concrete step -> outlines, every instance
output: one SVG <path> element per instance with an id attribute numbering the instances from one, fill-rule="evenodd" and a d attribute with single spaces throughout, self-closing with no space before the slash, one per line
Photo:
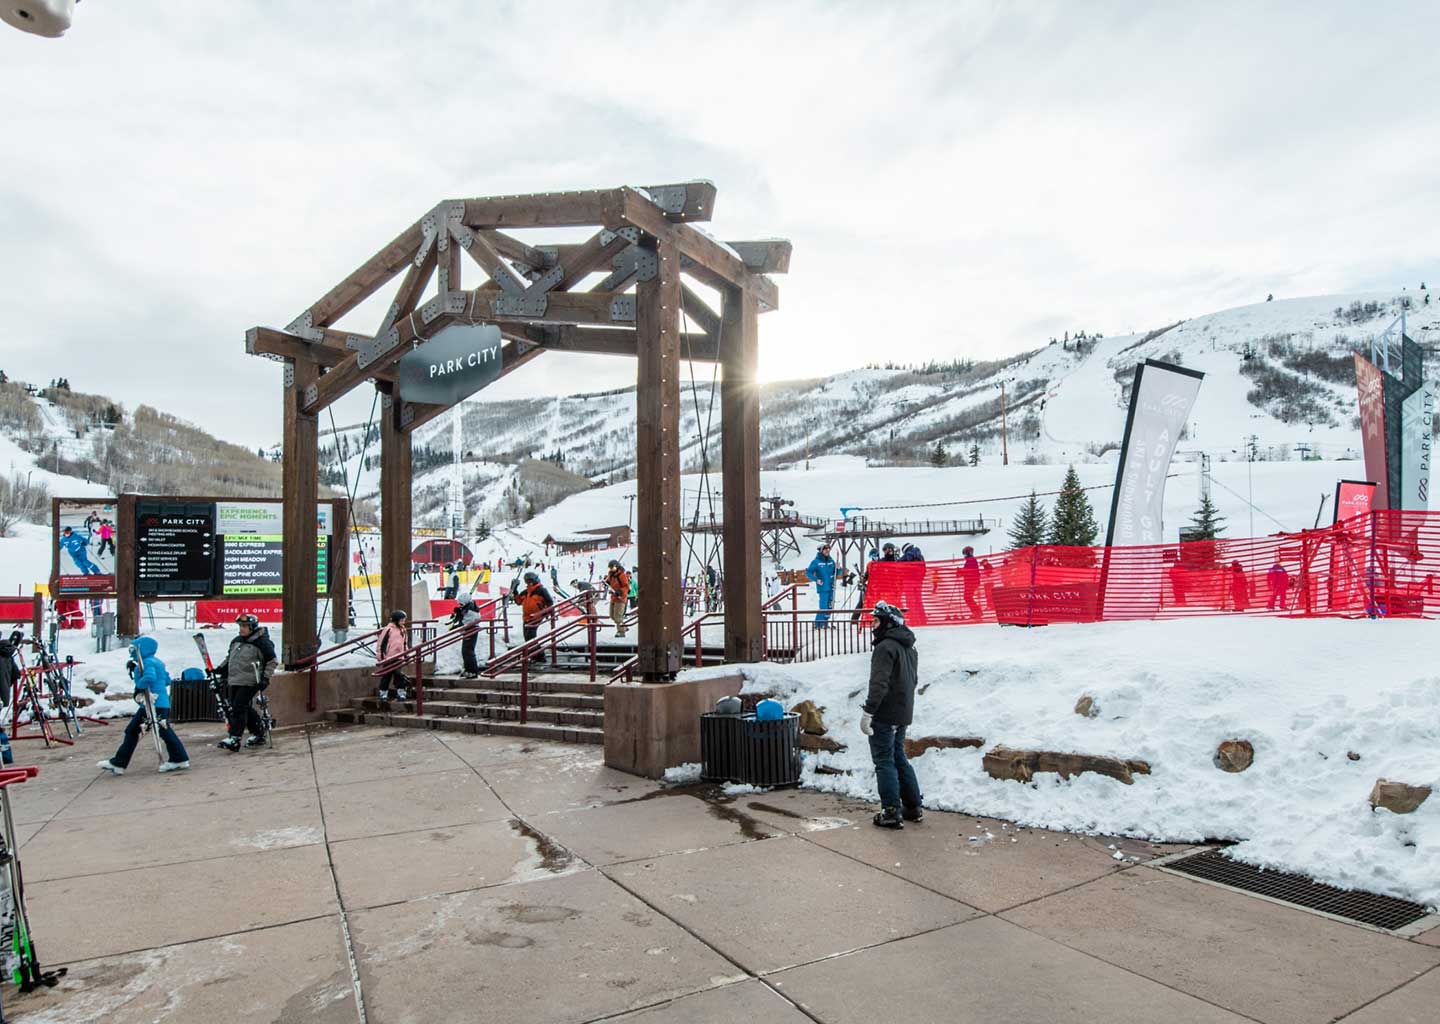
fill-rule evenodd
<path id="1" fill-rule="evenodd" d="M 603 729 L 563 726 L 539 722 L 521 723 L 473 718 L 378 712 L 367 711 L 355 708 L 326 711 L 327 720 L 340 724 L 372 725 L 386 727 L 405 727 L 467 733 L 513 736 L 573 743 L 600 744 L 604 742 Z"/>
<path id="2" fill-rule="evenodd" d="M 593 682 L 586 679 L 577 679 L 575 675 L 552 673 L 531 673 L 528 682 L 530 693 L 557 692 L 598 695 L 603 695 L 606 681 L 603 677 Z M 492 678 L 484 676 L 474 680 L 466 680 L 459 676 L 437 676 L 425 679 L 427 688 L 432 685 L 448 689 L 464 689 L 469 688 L 493 690 L 518 691 L 520 687 L 518 672 Z"/>
<path id="3" fill-rule="evenodd" d="M 475 681 L 465 681 L 460 685 L 440 688 L 426 685 L 424 692 L 426 700 L 467 702 L 474 704 L 519 704 L 520 691 L 476 687 L 472 685 Z M 531 706 L 602 709 L 604 705 L 604 695 L 573 692 L 532 691 L 529 696 Z"/>
<path id="4" fill-rule="evenodd" d="M 516 706 L 495 705 L 442 701 L 427 699 L 424 704 L 425 716 L 475 718 L 496 721 L 519 721 L 520 708 Z M 528 712 L 528 720 L 565 726 L 603 729 L 604 719 L 603 711 L 532 706 Z M 405 714 L 416 714 L 415 701 L 388 701 L 388 708 L 378 698 L 351 698 L 351 707 L 367 712 Z"/>

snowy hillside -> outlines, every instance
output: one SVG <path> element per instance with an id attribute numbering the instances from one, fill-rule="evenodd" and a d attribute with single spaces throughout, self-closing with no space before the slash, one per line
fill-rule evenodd
<path id="1" fill-rule="evenodd" d="M 1359 446 L 1351 352 L 1364 351 L 1408 303 L 1408 333 L 1440 356 L 1440 303 L 1430 305 L 1428 290 L 1348 294 L 1273 301 L 1222 311 L 1127 336 L 1067 335 L 1009 359 L 975 365 L 965 361 L 914 368 L 850 370 L 822 378 L 765 385 L 762 397 L 762 452 L 767 467 L 777 468 L 839 453 L 865 457 L 871 465 L 923 465 L 938 440 L 956 463 L 977 445 L 982 465 L 1000 460 L 1002 448 L 1001 389 L 1004 385 L 1010 463 L 1058 464 L 1099 460 L 1120 443 L 1133 366 L 1147 358 L 1177 362 L 1207 374 L 1181 452 L 1206 452 L 1217 462 L 1242 459 L 1251 437 L 1260 460 L 1356 458 Z M 557 458 L 566 469 L 593 480 L 613 482 L 633 475 L 634 389 L 610 392 L 495 402 L 473 400 L 463 405 L 463 456 L 467 469 L 467 505 L 483 506 L 488 519 L 503 513 L 497 493 L 514 484 L 504 471 L 526 456 Z M 721 410 L 712 397 L 710 368 L 697 363 L 681 395 L 683 463 L 690 472 L 718 462 Z M 416 433 L 417 448 L 435 459 L 436 477 L 421 476 L 420 489 L 445 488 L 451 441 L 450 417 L 441 417 Z M 363 429 L 356 426 L 322 438 L 322 446 L 358 453 Z M 374 468 L 362 477 L 361 495 L 376 493 Z M 433 513 L 417 512 L 417 521 L 441 523 L 437 504 Z"/>

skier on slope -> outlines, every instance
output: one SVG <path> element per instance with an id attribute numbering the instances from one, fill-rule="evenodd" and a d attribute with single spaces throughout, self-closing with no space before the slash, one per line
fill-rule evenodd
<path id="1" fill-rule="evenodd" d="M 918 822 L 923 819 L 922 798 L 915 774 L 905 754 L 905 733 L 913 718 L 914 697 L 918 680 L 918 654 L 915 649 L 915 637 L 898 608 L 881 601 L 874 608 L 873 646 L 868 693 L 862 709 L 860 729 L 869 739 L 881 810 L 873 819 L 875 826 L 900 830 L 906 821 Z"/>
<path id="2" fill-rule="evenodd" d="M 228 686 L 228 698 L 232 714 L 228 724 L 228 736 L 216 746 L 231 752 L 240 750 L 240 738 L 248 726 L 251 735 L 244 745 L 250 748 L 263 746 L 266 741 L 264 726 L 252 703 L 257 694 L 268 687 L 278 664 L 274 647 L 266 629 L 260 626 L 257 616 L 243 613 L 236 618 L 238 635 L 231 642 L 225 659 L 214 671 L 217 681 Z"/>
<path id="3" fill-rule="evenodd" d="M 836 565 L 830 554 L 830 546 L 827 542 L 822 544 L 806 570 L 806 576 L 816 584 L 818 603 L 821 610 L 815 618 L 816 628 L 829 628 L 830 610 L 833 606 L 836 571 Z"/>
<path id="4" fill-rule="evenodd" d="M 153 697 L 157 728 L 166 748 L 168 759 L 157 768 L 162 773 L 188 769 L 188 754 L 169 721 L 170 703 L 168 693 L 170 678 L 165 665 L 156 655 L 159 646 L 153 637 L 140 636 L 130 647 L 130 659 L 126 667 L 133 680 L 138 702 L 142 692 L 148 691 Z M 125 773 L 138 742 L 141 731 L 149 718 L 143 702 L 126 727 L 120 745 L 110 759 L 98 763 L 96 767 L 118 776 Z"/>
<path id="5" fill-rule="evenodd" d="M 511 599 L 522 609 L 522 633 L 525 641 L 533 640 L 538 635 L 538 630 L 546 615 L 554 604 L 553 598 L 542 584 L 538 573 L 532 570 L 524 573 L 526 588 L 522 593 L 517 584 L 512 586 Z M 531 660 L 544 662 L 544 652 L 537 652 Z"/>
<path id="6" fill-rule="evenodd" d="M 88 548 L 91 537 L 88 531 L 78 531 L 69 526 L 62 527 L 59 544 L 69 555 L 82 575 L 102 575 L 102 570 L 91 562 L 88 556 Z"/>

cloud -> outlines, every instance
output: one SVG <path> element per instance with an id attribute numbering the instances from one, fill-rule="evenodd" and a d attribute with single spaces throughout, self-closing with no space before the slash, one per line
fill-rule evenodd
<path id="1" fill-rule="evenodd" d="M 7 373 L 42 381 L 65 372 L 78 387 L 161 406 L 246 444 L 279 437 L 279 367 L 243 354 L 245 327 L 285 323 L 439 198 L 710 177 L 721 187 L 713 229 L 725 237 L 790 236 L 796 251 L 779 310 L 762 318 L 762 372 L 770 379 L 835 372 L 873 359 L 983 358 L 1038 345 L 1062 330 L 1137 331 L 1247 300 L 1407 282 L 1436 250 L 1440 139 L 1426 110 L 1436 73 L 1394 41 L 1436 37 L 1440 9 L 1327 3 L 1196 7 L 1045 3 L 409 4 L 399 20 L 392 4 L 129 3 L 82 5 L 65 40 L 0 34 L 0 82 L 10 100 L 0 168 L 0 275 L 8 302 L 0 348 Z M 549 356 L 500 386 L 552 392 L 633 382 L 628 360 Z M 340 421 L 364 417 L 370 396 L 357 393 L 336 411 Z M 354 326 L 375 326 L 386 296 L 356 311 Z"/>

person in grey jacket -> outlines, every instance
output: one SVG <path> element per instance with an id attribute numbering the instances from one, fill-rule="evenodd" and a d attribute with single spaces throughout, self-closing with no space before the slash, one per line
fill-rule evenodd
<path id="1" fill-rule="evenodd" d="M 906 627 L 903 612 L 886 602 L 879 602 L 874 609 L 873 649 L 868 694 L 862 709 L 860 728 L 869 740 L 882 810 L 872 820 L 876 826 L 894 829 L 904 828 L 904 821 L 918 822 L 923 819 L 922 798 L 916 776 L 905 755 L 905 734 L 913 718 L 914 697 L 918 679 L 918 655 L 913 632 Z"/>
<path id="2" fill-rule="evenodd" d="M 214 670 L 217 680 L 228 685 L 228 697 L 232 712 L 228 725 L 228 737 L 216 745 L 231 752 L 239 751 L 241 736 L 248 726 L 251 736 L 245 742 L 246 747 L 261 747 L 267 742 L 263 724 L 252 703 L 256 694 L 268 686 L 278 664 L 273 643 L 254 615 L 242 614 L 236 618 L 238 635 L 230 644 L 225 660 Z"/>

